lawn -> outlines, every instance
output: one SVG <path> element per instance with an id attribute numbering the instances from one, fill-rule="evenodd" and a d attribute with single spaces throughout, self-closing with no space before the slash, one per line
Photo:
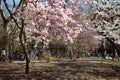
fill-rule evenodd
<path id="1" fill-rule="evenodd" d="M 120 60 L 118 61 L 113 60 L 109 60 L 105 59 L 104 61 L 101 57 L 92 57 L 88 59 L 87 57 L 86 60 L 97 61 L 102 63 L 102 62 L 114 65 L 120 66 Z"/>
<path id="2" fill-rule="evenodd" d="M 31 62 L 30 65 L 30 73 L 28 74 L 24 74 L 25 63 L 24 62 L 6 63 L 0 63 L 0 80 L 119 80 L 120 78 L 120 66 L 117 66 L 113 64 L 109 64 L 108 62 L 110 61 L 103 61 L 99 59 L 95 58 L 90 58 L 88 59 L 84 58 L 86 59 L 68 60 L 70 59 L 64 60 L 64 59 L 57 61 L 50 61 L 52 62 L 43 61 Z M 116 62 L 111 62 L 114 63 Z"/>

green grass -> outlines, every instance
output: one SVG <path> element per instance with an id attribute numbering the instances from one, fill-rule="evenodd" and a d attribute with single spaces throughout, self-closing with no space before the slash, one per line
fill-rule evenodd
<path id="1" fill-rule="evenodd" d="M 88 59 L 92 61 L 105 62 L 111 64 L 120 66 L 120 59 L 119 61 L 107 60 L 108 59 L 103 60 L 102 58 L 97 57 L 93 57 Z"/>

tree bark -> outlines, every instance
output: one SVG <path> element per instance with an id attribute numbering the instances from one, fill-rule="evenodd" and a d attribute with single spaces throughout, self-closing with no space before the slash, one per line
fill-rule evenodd
<path id="1" fill-rule="evenodd" d="M 28 74 L 29 72 L 29 66 L 30 60 L 29 60 L 27 51 L 24 43 L 22 37 L 22 30 L 19 37 L 22 49 L 25 57 L 26 61 L 25 73 Z"/>
<path id="2" fill-rule="evenodd" d="M 6 52 L 6 58 L 5 58 L 7 62 L 8 58 L 9 46 L 10 45 L 8 41 L 9 37 L 8 39 L 8 31 L 7 33 L 8 29 L 7 31 L 8 22 L 3 23 L 3 27 L 2 25 L 3 29 L 3 35 L 1 40 L 0 45 L 1 48 L 5 48 Z"/>
<path id="3" fill-rule="evenodd" d="M 82 53 L 78 52 L 77 53 L 77 58 L 80 58 L 80 54 Z"/>
<path id="4" fill-rule="evenodd" d="M 105 58 L 107 54 L 106 51 L 106 39 L 104 39 L 103 44 L 104 51 L 103 55 L 104 53 L 104 58 Z"/>
<path id="5" fill-rule="evenodd" d="M 30 61 L 26 53 L 25 55 L 26 59 L 26 63 L 25 72 L 27 75 L 29 72 L 29 65 Z"/>
<path id="6" fill-rule="evenodd" d="M 3 23 L 3 33 L 4 31 L 2 38 L 1 47 L 5 48 L 6 50 L 7 48 L 8 39 L 7 41 L 8 38 L 7 29 L 7 24 L 9 23 Z"/>
<path id="7" fill-rule="evenodd" d="M 68 55 L 71 60 L 73 58 L 72 53 L 72 49 L 70 44 L 68 44 Z"/>
<path id="8" fill-rule="evenodd" d="M 20 29 L 19 39 L 21 44 L 22 49 L 26 60 L 25 73 L 28 74 L 29 72 L 29 65 L 30 61 L 28 55 L 27 49 L 26 46 L 26 42 L 24 28 L 24 21 L 25 20 L 21 19 L 22 23 L 22 25 Z"/>

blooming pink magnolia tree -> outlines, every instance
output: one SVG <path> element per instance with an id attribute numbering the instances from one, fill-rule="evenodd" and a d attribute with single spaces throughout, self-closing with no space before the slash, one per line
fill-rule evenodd
<path id="1" fill-rule="evenodd" d="M 74 16 L 79 12 L 75 10 L 77 7 L 77 2 L 79 2 L 79 0 L 41 0 L 43 1 L 35 0 L 27 0 L 26 3 L 25 5 L 24 3 L 24 9 L 23 11 L 19 10 L 17 15 L 25 20 L 25 24 L 26 23 L 34 26 L 33 32 L 39 35 L 33 37 L 36 42 L 36 46 L 39 42 L 43 41 L 42 42 L 47 45 L 51 39 L 55 38 L 59 40 L 62 40 L 67 43 L 68 42 L 69 42 L 73 43 L 77 36 L 80 32 L 85 30 L 84 25 L 88 25 L 87 20 L 83 20 L 85 19 L 83 17 L 79 18 L 79 20 L 75 17 Z M 85 1 L 84 1 L 86 5 L 86 0 Z M 78 21 L 82 20 L 81 21 L 81 22 Z"/>
<path id="2" fill-rule="evenodd" d="M 89 22 L 83 17 L 85 16 L 81 16 L 80 12 L 78 11 L 77 10 L 79 6 L 78 4 L 79 0 L 26 0 L 24 4 L 22 6 L 18 11 L 17 15 L 18 17 L 16 18 L 22 19 L 22 23 L 22 27 L 20 32 L 22 33 L 24 28 L 32 26 L 32 31 L 38 35 L 33 37 L 33 38 L 36 42 L 35 48 L 39 42 L 43 42 L 47 46 L 50 40 L 55 38 L 56 39 L 64 41 L 66 43 L 74 43 L 74 42 L 76 38 L 80 32 L 87 32 L 88 28 L 90 28 Z M 28 73 L 29 62 L 26 50 L 24 50 L 26 58 L 26 73 Z M 22 39 L 20 39 L 24 49 L 25 49 L 25 45 L 22 41 Z M 87 4 L 86 1 L 87 0 L 84 0 L 84 3 Z M 23 23 L 24 23 L 26 24 L 23 25 Z M 21 38 L 22 36 L 22 34 L 21 34 Z"/>

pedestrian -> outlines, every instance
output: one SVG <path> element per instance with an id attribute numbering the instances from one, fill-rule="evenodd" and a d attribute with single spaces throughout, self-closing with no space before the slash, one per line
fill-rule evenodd
<path id="1" fill-rule="evenodd" d="M 88 51 L 87 55 L 88 59 L 90 57 L 90 53 Z"/>
<path id="2" fill-rule="evenodd" d="M 6 52 L 4 48 L 3 48 L 1 52 L 2 59 L 0 60 L 3 62 L 7 61 L 6 60 Z"/>
<path id="3" fill-rule="evenodd" d="M 34 60 L 36 56 L 38 51 L 36 50 L 38 49 L 34 48 L 31 53 L 29 58 L 30 60 Z"/>

